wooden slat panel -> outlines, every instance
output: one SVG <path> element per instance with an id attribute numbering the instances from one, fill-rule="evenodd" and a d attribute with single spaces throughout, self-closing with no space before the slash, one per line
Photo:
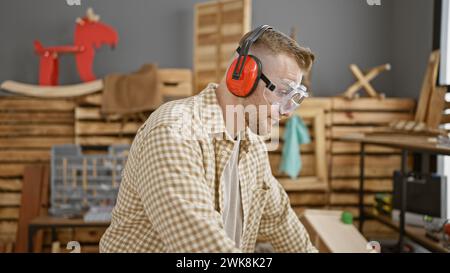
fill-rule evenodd
<path id="1" fill-rule="evenodd" d="M 334 112 L 332 115 L 332 120 L 333 124 L 351 124 L 355 125 L 360 124 L 371 124 L 386 125 L 393 121 L 398 120 L 413 120 L 413 115 L 406 113 L 382 112 L 376 114 L 368 112 Z"/>
<path id="2" fill-rule="evenodd" d="M 19 208 L 17 207 L 0 207 L 0 219 L 1 221 L 10 220 L 17 220 L 19 216 Z"/>
<path id="3" fill-rule="evenodd" d="M 192 81 L 192 73 L 190 69 L 158 69 L 158 80 L 164 83 L 189 83 L 189 85 Z"/>
<path id="4" fill-rule="evenodd" d="M 27 162 L 31 163 L 34 162 L 48 162 L 50 159 L 50 150 L 46 149 L 47 150 L 40 150 L 18 149 L 20 150 L 15 149 L 13 150 L 0 150 L 0 162 L 10 163 Z"/>
<path id="5" fill-rule="evenodd" d="M 51 124 L 46 125 L 40 124 L 42 125 L 28 124 L 15 124 L 13 125 L 0 125 L 0 136 L 43 136 L 41 135 L 48 136 L 73 136 L 74 132 L 73 124 L 64 125 L 58 124 L 59 125 Z"/>
<path id="6" fill-rule="evenodd" d="M 72 111 L 75 107 L 75 102 L 68 100 L 34 99 L 25 99 L 21 97 L 19 98 L 4 97 L 0 99 L 0 109 L 3 110 L 10 110 L 8 109 L 31 111 Z"/>
<path id="7" fill-rule="evenodd" d="M 20 179 L 10 179 L 0 178 L 0 191 L 17 191 L 17 192 L 21 191 L 22 187 L 22 180 Z"/>
<path id="8" fill-rule="evenodd" d="M 392 177 L 394 171 L 400 168 L 401 159 L 400 156 L 392 155 L 385 155 L 379 156 L 371 155 L 365 157 L 365 173 L 366 177 Z M 357 155 L 333 155 L 331 167 L 332 171 L 332 177 L 359 177 L 359 163 L 360 157 Z"/>
<path id="9" fill-rule="evenodd" d="M 100 113 L 100 108 L 94 107 L 87 108 L 81 107 L 77 107 L 75 110 L 75 119 L 78 120 L 94 120 L 105 121 L 106 117 Z M 110 121 L 114 121 L 121 120 L 122 117 L 119 115 L 108 115 L 108 120 Z"/>
<path id="10" fill-rule="evenodd" d="M 368 192 L 389 192 L 393 190 L 393 184 L 392 179 L 365 179 L 364 186 L 364 190 Z M 333 178 L 330 182 L 331 189 L 334 191 L 359 191 L 359 179 L 339 179 Z"/>
<path id="11" fill-rule="evenodd" d="M 359 197 L 357 193 L 338 193 L 334 192 L 330 194 L 330 204 L 333 205 L 355 205 L 359 204 Z M 364 197 L 364 204 L 367 205 L 372 205 L 375 203 L 374 198 L 374 194 L 365 194 Z"/>
<path id="12" fill-rule="evenodd" d="M 24 168 L 25 164 L 1 164 L 0 162 L 0 177 L 15 177 L 22 176 L 24 171 Z"/>
<path id="13" fill-rule="evenodd" d="M 354 100 L 350 100 L 343 98 L 333 98 L 332 100 L 333 110 L 350 111 L 350 110 L 367 111 L 404 111 L 412 113 L 415 107 L 415 102 L 413 99 L 391 98 L 382 99 L 370 98 L 359 98 Z"/>
<path id="14" fill-rule="evenodd" d="M 325 181 L 321 181 L 316 177 L 303 177 L 303 178 L 292 180 L 294 179 L 283 178 L 278 180 L 285 190 L 289 192 L 300 191 L 326 191 L 328 187 L 328 186 Z"/>
<path id="15" fill-rule="evenodd" d="M 38 112 L 34 113 L 16 112 L 0 112 L 0 123 L 3 124 L 69 124 L 73 124 L 74 120 L 74 116 L 73 112 L 49 113 Z"/>
<path id="16" fill-rule="evenodd" d="M 0 192 L 0 206 L 19 206 L 20 204 L 20 203 L 21 194 L 19 193 Z"/>
<path id="17" fill-rule="evenodd" d="M 108 146 L 114 144 L 131 144 L 133 139 L 133 137 L 116 137 L 98 136 L 95 136 L 91 137 L 77 137 L 76 140 L 76 144 L 90 146 Z"/>
<path id="18" fill-rule="evenodd" d="M 287 195 L 289 195 L 290 202 L 292 206 L 304 206 L 309 205 L 313 206 L 324 205 L 327 203 L 327 194 L 325 193 L 313 193 L 295 192 L 291 192 Z"/>
<path id="19" fill-rule="evenodd" d="M 75 125 L 75 129 L 77 136 L 84 135 L 91 135 L 95 136 L 106 135 L 134 134 L 135 134 L 141 125 L 141 122 L 137 123 L 138 122 L 128 122 L 122 125 L 120 122 L 112 122 L 108 123 L 102 122 L 77 122 Z"/>
<path id="20" fill-rule="evenodd" d="M 17 221 L 0 221 L 0 233 L 2 236 L 2 238 L 5 234 L 7 237 L 14 236 L 13 239 L 13 240 L 15 239 L 15 235 L 17 231 Z M 0 240 L 1 242 L 1 238 Z"/>
<path id="21" fill-rule="evenodd" d="M 335 139 L 338 138 L 342 137 L 346 135 L 357 133 L 370 133 L 375 131 L 378 126 L 340 126 L 336 125 L 331 128 L 331 137 Z"/>
<path id="22" fill-rule="evenodd" d="M 356 154 L 360 152 L 360 147 L 361 147 L 359 143 L 351 143 L 347 142 L 333 141 L 331 153 L 336 155 L 337 154 Z M 366 145 L 365 148 L 366 153 L 379 154 L 399 154 L 401 151 L 397 149 L 387 147 L 371 145 Z"/>
<path id="23" fill-rule="evenodd" d="M 8 138 L 0 137 L 0 148 L 50 148 L 54 145 L 58 144 L 62 144 L 73 143 L 74 138 L 70 137 L 24 137 Z"/>

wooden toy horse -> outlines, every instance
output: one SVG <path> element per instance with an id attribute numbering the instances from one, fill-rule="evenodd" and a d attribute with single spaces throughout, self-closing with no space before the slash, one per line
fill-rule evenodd
<path id="1" fill-rule="evenodd" d="M 82 81 L 87 82 L 95 80 L 96 78 L 93 72 L 93 65 L 95 53 L 94 47 L 98 48 L 104 44 L 109 45 L 113 48 L 118 44 L 118 34 L 113 28 L 99 21 L 100 17 L 94 13 L 89 7 L 85 17 L 76 19 L 76 24 L 74 38 L 74 45 L 63 46 L 45 47 L 37 40 L 34 43 L 35 51 L 40 57 L 40 62 L 39 85 L 49 85 L 53 86 L 58 85 L 59 63 L 59 56 L 62 54 L 75 54 L 77 70 Z"/>

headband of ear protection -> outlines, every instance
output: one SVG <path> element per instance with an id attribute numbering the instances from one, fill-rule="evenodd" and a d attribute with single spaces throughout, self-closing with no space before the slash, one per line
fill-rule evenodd
<path id="1" fill-rule="evenodd" d="M 236 50 L 239 55 L 232 63 L 227 72 L 226 79 L 227 88 L 228 88 L 230 92 L 239 97 L 248 97 L 256 88 L 260 79 L 264 81 L 269 89 L 274 90 L 275 86 L 267 79 L 262 72 L 262 63 L 257 57 L 248 54 L 251 47 L 265 31 L 273 28 L 267 25 L 262 25 L 253 30 L 252 33 L 243 42 L 241 46 Z"/>

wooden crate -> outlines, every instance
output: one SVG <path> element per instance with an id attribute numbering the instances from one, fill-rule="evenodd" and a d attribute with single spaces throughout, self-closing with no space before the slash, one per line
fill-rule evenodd
<path id="1" fill-rule="evenodd" d="M 93 146 L 109 146 L 115 144 L 131 144 L 137 131 L 144 121 L 152 112 L 141 113 L 132 118 L 125 119 L 119 115 L 112 115 L 104 116 L 101 112 L 101 94 L 94 94 L 78 99 L 77 107 L 75 109 L 75 121 L 74 125 L 75 137 L 75 143 L 86 147 Z M 175 99 L 181 99 L 192 95 L 192 72 L 188 69 L 158 69 L 158 86 L 165 102 Z"/>
<path id="2" fill-rule="evenodd" d="M 49 163 L 51 146 L 57 144 L 74 143 L 74 110 L 76 105 L 73 100 L 65 99 L 41 99 L 16 96 L 5 96 L 0 98 L 0 243 L 5 244 L 13 243 L 16 239 L 17 225 L 21 200 L 22 181 L 25 165 L 39 163 Z"/>
<path id="3" fill-rule="evenodd" d="M 225 73 L 227 68 L 228 63 L 235 51 L 242 36 L 250 30 L 251 24 L 251 0 L 221 0 L 217 1 L 210 1 L 196 4 L 194 10 L 194 63 L 195 92 L 199 92 L 206 87 L 209 82 L 219 82 Z"/>
<path id="4" fill-rule="evenodd" d="M 360 145 L 356 143 L 339 142 L 338 137 L 354 133 L 370 133 L 381 127 L 387 126 L 389 122 L 396 120 L 414 120 L 415 101 L 411 99 L 387 98 L 382 100 L 371 98 L 361 98 L 353 100 L 348 100 L 341 98 L 332 98 L 331 137 L 332 141 L 330 155 L 331 153 L 330 186 L 331 190 L 329 202 L 330 207 L 349 210 L 356 216 L 358 203 L 359 179 Z M 401 152 L 397 149 L 381 147 L 373 145 L 366 145 L 365 172 L 365 193 L 364 201 L 366 205 L 373 205 L 375 192 L 392 192 L 393 188 L 392 177 L 394 170 L 400 169 L 401 159 Z M 412 157 L 408 163 L 412 166 Z"/>

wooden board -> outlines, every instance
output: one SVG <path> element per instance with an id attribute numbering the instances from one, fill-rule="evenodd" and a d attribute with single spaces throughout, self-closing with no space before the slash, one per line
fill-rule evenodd
<path id="1" fill-rule="evenodd" d="M 367 241 L 359 232 L 356 227 L 350 224 L 343 224 L 340 219 L 342 212 L 338 211 L 310 210 L 306 210 L 302 219 L 311 237 L 311 240 L 316 247 L 320 252 L 341 253 L 367 253 Z"/>
<path id="2" fill-rule="evenodd" d="M 447 92 L 447 87 L 436 87 L 432 92 L 431 97 L 430 95 L 428 110 L 426 118 L 426 124 L 428 128 L 434 129 L 438 129 L 439 125 L 441 124 L 442 116 L 444 115 L 445 103 L 445 96 Z"/>
<path id="3" fill-rule="evenodd" d="M 44 183 L 44 180 L 49 180 L 49 167 L 42 165 L 30 165 L 25 169 L 23 186 L 21 198 L 21 205 L 20 209 L 16 245 L 15 251 L 23 253 L 28 251 L 28 224 L 41 213 L 43 187 L 46 185 L 48 188 L 48 181 Z"/>
<path id="4" fill-rule="evenodd" d="M 219 82 L 226 70 L 228 63 L 231 59 L 241 37 L 250 30 L 251 24 L 251 0 L 219 0 L 217 1 L 210 1 L 196 4 L 194 8 L 194 58 L 193 62 L 194 66 L 194 92 L 200 92 L 210 82 Z"/>
<path id="5" fill-rule="evenodd" d="M 415 119 L 416 122 L 426 122 L 426 117 L 428 110 L 430 97 L 434 90 L 437 82 L 438 70 L 440 58 L 440 50 L 435 50 L 437 51 L 432 52 L 429 58 L 427 68 L 423 82 L 418 103 Z"/>

